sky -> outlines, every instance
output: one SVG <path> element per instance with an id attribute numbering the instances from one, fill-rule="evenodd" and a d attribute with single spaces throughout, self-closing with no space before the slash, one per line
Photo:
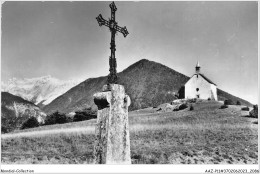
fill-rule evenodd
<path id="1" fill-rule="evenodd" d="M 198 60 L 201 66 L 201 72 L 214 82 L 221 89 L 256 104 L 258 100 L 258 9 L 257 2 L 232 1 L 228 2 L 187 2 L 183 1 L 147 2 L 119 2 L 115 2 L 117 7 L 116 20 L 121 27 L 126 26 L 129 34 L 125 39 L 121 33 L 116 34 L 116 47 L 117 71 L 120 72 L 132 64 L 144 58 L 153 61 L 163 64 L 187 76 L 192 76 L 195 71 L 195 66 Z M 64 2 L 12 2 L 2 3 L 1 38 L 1 81 L 6 81 L 11 78 L 30 78 L 50 75 L 62 80 L 77 79 L 84 79 L 108 75 L 109 71 L 110 42 L 111 34 L 106 26 L 99 27 L 96 17 L 101 14 L 106 21 L 110 18 L 111 12 L 109 6 L 110 2 L 92 1 Z"/>

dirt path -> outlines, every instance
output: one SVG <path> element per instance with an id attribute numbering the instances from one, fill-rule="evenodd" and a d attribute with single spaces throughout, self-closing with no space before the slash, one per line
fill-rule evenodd
<path id="1" fill-rule="evenodd" d="M 49 135 L 50 134 L 67 133 L 71 133 L 82 132 L 92 134 L 94 134 L 95 130 L 95 127 L 93 126 L 89 127 L 71 128 L 61 129 L 45 130 L 29 132 L 21 132 L 17 133 L 3 134 L 1 136 L 2 139 L 9 138 L 19 137 L 24 136 L 22 137 L 35 136 L 43 136 L 47 134 Z"/>

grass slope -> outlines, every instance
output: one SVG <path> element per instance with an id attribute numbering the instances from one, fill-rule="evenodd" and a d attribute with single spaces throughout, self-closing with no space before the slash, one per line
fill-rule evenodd
<path id="1" fill-rule="evenodd" d="M 155 108 L 150 108 L 134 111 L 129 113 L 131 152 L 132 163 L 137 164 L 200 164 L 217 164 L 221 163 L 228 164 L 258 164 L 257 124 L 252 123 L 257 119 L 246 117 L 249 111 L 241 111 L 241 106 L 230 106 L 226 109 L 219 109 L 220 103 L 212 101 L 206 101 L 195 103 L 193 111 L 185 110 L 173 112 L 157 112 Z M 93 163 L 93 149 L 95 137 L 93 131 L 95 120 L 90 120 L 82 122 L 51 126 L 47 126 L 31 130 L 35 135 L 26 136 L 4 137 L 9 135 L 2 136 L 1 142 L 2 154 L 1 163 L 40 163 L 63 164 L 70 163 L 77 164 L 88 163 Z M 82 131 L 52 133 L 58 129 L 65 130 L 63 129 L 76 128 Z M 45 134 L 37 134 L 41 130 L 50 130 Z"/>

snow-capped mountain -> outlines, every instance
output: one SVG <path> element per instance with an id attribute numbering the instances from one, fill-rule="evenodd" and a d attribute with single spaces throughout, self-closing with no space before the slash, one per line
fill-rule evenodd
<path id="1" fill-rule="evenodd" d="M 52 101 L 59 96 L 63 94 L 67 91 L 81 82 L 80 80 L 69 80 L 65 81 L 49 76 L 42 76 L 44 77 L 30 78 L 31 79 L 27 78 L 20 79 L 14 78 L 10 79 L 5 83 L 6 82 L 1 82 L 1 91 L 6 92 L 8 92 L 14 95 L 19 96 L 26 100 L 30 101 L 36 104 L 40 103 L 44 105 L 48 104 Z"/>

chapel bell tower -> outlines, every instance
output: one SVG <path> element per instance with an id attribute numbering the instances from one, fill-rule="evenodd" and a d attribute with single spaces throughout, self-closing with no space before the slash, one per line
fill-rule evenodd
<path id="1" fill-rule="evenodd" d="M 196 74 L 200 74 L 200 68 L 199 61 L 198 61 L 195 68 Z"/>

